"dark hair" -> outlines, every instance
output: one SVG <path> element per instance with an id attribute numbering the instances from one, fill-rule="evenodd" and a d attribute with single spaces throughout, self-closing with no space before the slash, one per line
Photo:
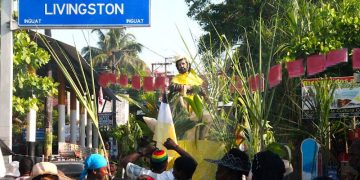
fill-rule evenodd
<path id="1" fill-rule="evenodd" d="M 25 174 L 31 173 L 33 165 L 33 162 L 31 158 L 25 157 L 21 159 L 19 163 L 19 171 L 21 176 L 23 176 Z"/>
<path id="2" fill-rule="evenodd" d="M 159 163 L 153 162 L 151 162 L 151 170 L 156 171 L 160 171 L 166 168 L 167 164 L 167 161 Z"/>
<path id="3" fill-rule="evenodd" d="M 192 176 L 196 169 L 197 165 L 196 161 L 193 159 L 189 157 L 185 156 L 180 156 L 182 157 L 177 158 L 174 163 L 174 169 L 175 169 L 180 172 L 181 172 L 183 177 L 187 179 L 191 179 Z"/>
<path id="4" fill-rule="evenodd" d="M 41 174 L 43 175 L 39 175 L 33 178 L 32 180 L 42 180 L 42 178 L 47 177 L 52 179 L 53 180 L 59 180 L 59 177 L 57 175 L 47 174 Z"/>
<path id="5" fill-rule="evenodd" d="M 253 161 L 252 166 L 253 180 L 282 180 L 284 172 L 285 172 L 285 167 L 284 163 L 280 157 L 276 154 L 272 152 L 267 150 L 267 151 L 260 152 L 255 155 Z"/>
<path id="6" fill-rule="evenodd" d="M 175 63 L 177 70 L 179 70 L 178 63 L 179 62 L 182 60 L 185 60 L 187 64 L 188 69 L 187 72 L 190 72 L 191 70 L 191 64 L 186 58 L 182 58 L 182 59 L 177 60 Z"/>

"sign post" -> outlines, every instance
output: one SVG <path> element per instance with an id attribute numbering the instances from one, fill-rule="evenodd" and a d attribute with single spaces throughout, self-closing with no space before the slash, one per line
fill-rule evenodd
<path id="1" fill-rule="evenodd" d="M 19 0 L 18 7 L 19 11 L 18 24 L 21 27 L 38 27 L 42 28 L 46 27 L 57 28 L 72 28 L 76 27 L 81 28 L 88 28 L 99 27 L 104 28 L 124 26 L 150 26 L 150 0 L 89 0 L 85 1 L 63 0 Z"/>

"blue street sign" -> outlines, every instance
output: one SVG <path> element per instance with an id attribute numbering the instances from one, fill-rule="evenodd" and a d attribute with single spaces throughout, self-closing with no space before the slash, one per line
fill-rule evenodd
<path id="1" fill-rule="evenodd" d="M 90 28 L 95 27 L 99 28 L 108 27 L 131 26 L 150 26 L 150 0 L 71 0 L 19 0 L 18 5 L 18 25 L 21 27 L 56 27 L 63 28 L 67 27 Z"/>
<path id="2" fill-rule="evenodd" d="M 37 142 L 42 141 L 46 140 L 45 139 L 45 130 L 41 128 L 42 129 L 37 129 L 36 132 L 36 140 Z M 22 129 L 22 138 L 23 142 L 26 142 L 26 137 L 27 129 Z"/>

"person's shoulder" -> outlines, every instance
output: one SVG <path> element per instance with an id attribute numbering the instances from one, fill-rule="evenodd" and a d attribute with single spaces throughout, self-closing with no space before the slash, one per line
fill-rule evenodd
<path id="1" fill-rule="evenodd" d="M 161 174 L 158 174 L 157 179 L 162 179 L 173 180 L 174 179 L 173 172 L 172 174 L 173 169 L 170 169 L 170 170 L 162 172 Z"/>

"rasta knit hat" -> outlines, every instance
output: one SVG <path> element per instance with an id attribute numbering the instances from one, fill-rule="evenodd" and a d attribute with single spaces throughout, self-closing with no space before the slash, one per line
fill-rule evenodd
<path id="1" fill-rule="evenodd" d="M 163 150 L 157 150 L 153 152 L 151 158 L 151 162 L 154 163 L 162 163 L 166 161 L 167 161 L 168 157 L 167 153 Z"/>

